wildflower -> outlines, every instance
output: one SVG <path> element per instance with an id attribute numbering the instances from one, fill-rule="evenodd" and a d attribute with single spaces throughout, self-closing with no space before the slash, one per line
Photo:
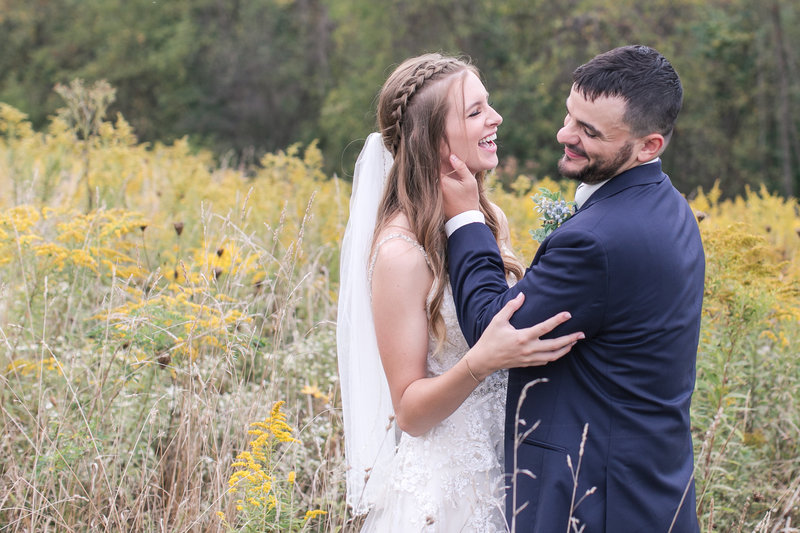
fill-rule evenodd
<path id="1" fill-rule="evenodd" d="M 327 402 L 329 400 L 329 396 L 321 392 L 317 385 L 306 385 L 299 391 L 303 394 L 307 394 L 317 399 L 322 399 Z"/>
<path id="2" fill-rule="evenodd" d="M 318 510 L 310 510 L 305 513 L 304 521 L 308 521 L 318 516 L 324 515 L 328 513 L 327 512 L 322 510 L 316 509 Z"/>
<path id="3" fill-rule="evenodd" d="M 264 429 L 270 432 L 279 442 L 290 442 L 299 443 L 300 441 L 291 436 L 292 428 L 286 422 L 286 415 L 280 411 L 285 402 L 280 400 L 273 407 L 270 416 L 266 418 L 263 422 L 254 422 L 251 426 Z M 257 430 L 250 430 L 249 434 L 260 435 Z"/>
<path id="4" fill-rule="evenodd" d="M 267 497 L 267 504 L 269 509 L 274 509 L 277 505 L 278 503 L 277 499 L 274 494 L 269 494 Z"/>
<path id="5" fill-rule="evenodd" d="M 284 482 L 277 476 L 276 461 L 280 456 L 276 453 L 281 442 L 300 442 L 291 436 L 293 429 L 286 421 L 286 415 L 280 411 L 285 402 L 279 400 L 273 406 L 268 416 L 262 421 L 251 424 L 248 433 L 254 437 L 249 443 L 249 449 L 238 454 L 232 466 L 235 470 L 227 481 L 231 491 L 237 492 L 240 497 L 235 503 L 236 510 L 252 516 L 257 515 L 268 523 L 282 513 L 294 514 L 292 494 L 296 480 L 296 470 L 289 471 Z M 306 514 L 305 521 L 326 512 L 318 510 Z"/>

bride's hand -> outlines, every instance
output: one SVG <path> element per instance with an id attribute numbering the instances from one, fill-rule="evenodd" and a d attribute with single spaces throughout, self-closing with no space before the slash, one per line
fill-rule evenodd
<path id="1" fill-rule="evenodd" d="M 469 367 L 478 379 L 482 379 L 499 369 L 519 367 L 540 366 L 557 359 L 568 353 L 578 340 L 585 338 L 583 332 L 577 332 L 552 339 L 539 339 L 543 336 L 572 317 L 568 312 L 563 312 L 529 328 L 517 329 L 509 323 L 510 318 L 521 306 L 524 301 L 524 294 L 520 293 L 506 304 L 495 316 L 476 344 L 467 355 Z"/>

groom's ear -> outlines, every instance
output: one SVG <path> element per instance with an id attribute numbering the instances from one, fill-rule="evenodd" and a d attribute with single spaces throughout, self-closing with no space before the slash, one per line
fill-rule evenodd
<path id="1" fill-rule="evenodd" d="M 666 142 L 662 134 L 656 133 L 652 133 L 643 137 L 639 141 L 638 146 L 640 146 L 639 151 L 637 154 L 637 160 L 642 163 L 650 161 L 661 154 L 666 146 Z"/>

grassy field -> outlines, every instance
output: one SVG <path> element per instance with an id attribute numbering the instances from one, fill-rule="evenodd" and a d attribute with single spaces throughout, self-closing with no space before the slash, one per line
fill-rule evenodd
<path id="1" fill-rule="evenodd" d="M 168 146 L 139 144 L 123 118 L 108 122 L 66 114 L 54 119 L 46 131 L 34 132 L 20 111 L 0 105 L 0 357 L 0 531 L 348 531 L 335 343 L 338 247 L 348 216 L 349 182 L 322 174 L 321 154 L 313 145 L 264 156 L 257 164 L 234 167 L 180 141 Z M 800 329 L 800 218 L 797 200 L 776 197 L 763 190 L 722 202 L 717 189 L 690 193 L 706 247 L 708 276 L 693 409 L 698 503 L 703 531 L 794 531 L 800 516 L 800 368 L 797 363 Z M 502 176 L 507 187 L 496 185 L 493 197 L 509 215 L 518 254 L 529 261 L 536 246 L 527 232 L 538 225 L 530 197 L 539 187 L 558 188 L 550 179 L 535 183 L 524 176 Z"/>

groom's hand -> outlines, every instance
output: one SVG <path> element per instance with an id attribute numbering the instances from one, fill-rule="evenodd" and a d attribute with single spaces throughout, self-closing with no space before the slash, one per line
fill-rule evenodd
<path id="1" fill-rule="evenodd" d="M 450 154 L 450 161 L 453 171 L 441 174 L 440 185 L 443 196 L 443 205 L 446 218 L 448 220 L 462 212 L 479 209 L 478 183 L 463 161 L 453 154 Z"/>

